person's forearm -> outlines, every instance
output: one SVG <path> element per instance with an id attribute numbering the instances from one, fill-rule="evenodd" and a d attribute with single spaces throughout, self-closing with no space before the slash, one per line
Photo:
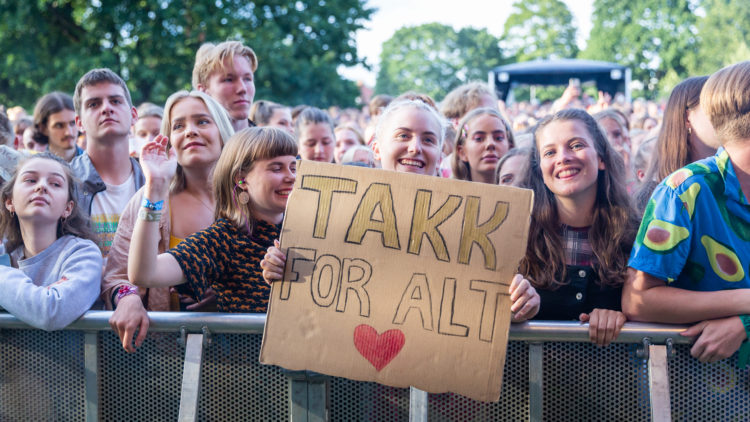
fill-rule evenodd
<path id="1" fill-rule="evenodd" d="M 160 287 L 157 271 L 158 246 L 160 238 L 158 217 L 155 221 L 146 221 L 139 216 L 136 220 L 130 244 L 128 260 L 128 278 L 133 284 L 143 287 Z M 153 203 L 166 200 L 168 196 L 168 183 L 164 181 L 159 183 L 152 182 L 146 185 L 143 196 Z M 138 208 L 148 213 L 154 212 L 142 207 Z"/>
<path id="2" fill-rule="evenodd" d="M 633 321 L 671 323 L 689 323 L 744 314 L 750 314 L 750 289 L 739 289 L 716 291 L 693 291 L 667 286 L 661 281 L 646 273 L 630 269 L 627 280 L 623 288 L 622 308 L 628 319 Z"/>

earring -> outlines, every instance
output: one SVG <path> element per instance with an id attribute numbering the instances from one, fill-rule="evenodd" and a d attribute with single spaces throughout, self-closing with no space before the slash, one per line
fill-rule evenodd
<path id="1" fill-rule="evenodd" d="M 10 211 L 11 218 L 14 218 L 15 217 L 15 213 L 14 211 Z"/>
<path id="2" fill-rule="evenodd" d="M 243 190 L 238 195 L 238 200 L 241 204 L 245 205 L 250 202 L 250 197 L 249 193 Z"/>
<path id="3" fill-rule="evenodd" d="M 692 133 L 692 128 L 690 127 L 688 127 L 688 134 L 691 135 Z"/>

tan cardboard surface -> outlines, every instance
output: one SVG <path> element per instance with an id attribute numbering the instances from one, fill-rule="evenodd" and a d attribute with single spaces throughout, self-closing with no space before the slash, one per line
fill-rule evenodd
<path id="1" fill-rule="evenodd" d="M 509 285 L 526 248 L 532 191 L 357 167 L 301 161 L 298 165 L 296 183 L 287 207 L 281 238 L 281 248 L 288 254 L 284 280 L 273 284 L 260 358 L 261 362 L 295 370 L 306 369 L 330 375 L 400 387 L 413 386 L 432 393 L 455 392 L 477 400 L 497 401 L 500 393 L 510 317 Z"/>

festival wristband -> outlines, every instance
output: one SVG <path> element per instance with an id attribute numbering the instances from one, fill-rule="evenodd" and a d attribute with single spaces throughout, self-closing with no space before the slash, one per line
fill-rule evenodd
<path id="1" fill-rule="evenodd" d="M 141 206 L 148 209 L 152 211 L 161 211 L 163 208 L 164 204 L 164 200 L 162 200 L 155 202 L 155 203 L 144 197 L 142 201 Z"/>
<path id="2" fill-rule="evenodd" d="M 115 292 L 112 302 L 114 308 L 119 301 L 124 297 L 128 295 L 134 294 L 138 294 L 138 287 L 130 285 L 121 285 Z"/>
<path id="3" fill-rule="evenodd" d="M 160 221 L 162 214 L 161 212 L 155 212 L 147 211 L 146 209 L 142 208 L 139 211 L 138 215 L 138 219 L 141 220 L 148 222 L 156 222 Z"/>
<path id="4" fill-rule="evenodd" d="M 745 368 L 750 360 L 750 315 L 738 315 L 741 321 L 745 330 L 746 336 L 745 340 L 740 347 L 738 356 L 737 365 L 738 368 Z"/>

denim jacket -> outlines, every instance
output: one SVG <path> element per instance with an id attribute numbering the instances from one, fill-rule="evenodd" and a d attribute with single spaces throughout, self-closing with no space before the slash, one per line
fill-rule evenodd
<path id="1" fill-rule="evenodd" d="M 94 195 L 106 190 L 106 186 L 90 159 L 89 155 L 85 153 L 77 156 L 72 160 L 71 165 L 73 172 L 79 181 L 75 190 L 76 202 L 80 208 L 86 215 L 90 215 Z M 145 177 L 138 162 L 134 158 L 130 157 L 130 159 L 134 174 L 135 191 L 138 191 L 145 183 Z"/>

